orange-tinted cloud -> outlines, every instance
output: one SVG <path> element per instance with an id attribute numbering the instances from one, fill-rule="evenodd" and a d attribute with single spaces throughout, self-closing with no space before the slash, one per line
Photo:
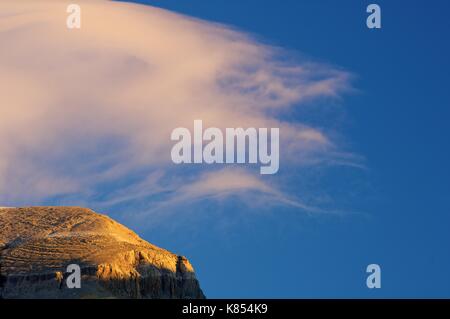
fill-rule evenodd
<path id="1" fill-rule="evenodd" d="M 148 6 L 104 1 L 77 1 L 82 11 L 82 28 L 71 30 L 66 27 L 66 8 L 70 1 L 37 1 L 0 2 L 0 94 L 2 101 L 0 109 L 0 200 L 8 204 L 35 203 L 53 196 L 75 194 L 81 202 L 100 192 L 99 184 L 121 180 L 132 172 L 143 168 L 170 175 L 175 166 L 170 159 L 170 132 L 178 126 L 191 127 L 194 119 L 202 119 L 206 126 L 224 127 L 279 127 L 281 132 L 281 160 L 296 163 L 336 148 L 324 132 L 299 122 L 283 121 L 278 115 L 293 107 L 301 107 L 301 102 L 324 96 L 334 97 L 349 86 L 347 73 L 329 66 L 306 61 L 286 62 L 283 51 L 257 42 L 247 35 L 225 26 L 191 18 Z M 251 185 L 241 184 L 247 188 L 260 183 L 258 175 Z M 143 183 L 129 186 L 136 188 Z"/>

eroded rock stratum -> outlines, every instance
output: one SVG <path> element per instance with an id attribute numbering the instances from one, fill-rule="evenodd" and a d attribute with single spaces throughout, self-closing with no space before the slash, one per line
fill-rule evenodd
<path id="1" fill-rule="evenodd" d="M 76 207 L 30 207 L 28 208 L 0 208 L 0 298 L 204 298 L 192 266 L 187 259 L 155 246 L 143 240 L 131 230 L 104 215 L 98 214 L 89 209 Z M 81 267 L 81 289 L 70 289 L 65 285 L 66 267 L 75 263 Z"/>

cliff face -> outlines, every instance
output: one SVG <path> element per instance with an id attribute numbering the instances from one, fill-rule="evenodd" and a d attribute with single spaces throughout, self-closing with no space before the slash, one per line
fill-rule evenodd
<path id="1" fill-rule="evenodd" d="M 106 216 L 98 214 L 88 209 L 72 207 L 31 207 L 29 208 L 0 208 L 0 298 L 204 298 L 192 266 L 187 259 L 155 246 L 143 240 L 130 230 Z M 69 289 L 66 284 L 67 275 L 66 270 L 69 264 L 78 264 L 81 269 L 81 288 Z"/>

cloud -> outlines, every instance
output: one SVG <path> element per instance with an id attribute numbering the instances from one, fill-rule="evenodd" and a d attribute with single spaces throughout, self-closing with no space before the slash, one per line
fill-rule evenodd
<path id="1" fill-rule="evenodd" d="M 165 203 L 172 204 L 179 202 L 190 202 L 210 198 L 225 198 L 231 194 L 246 198 L 247 192 L 256 192 L 260 194 L 259 198 L 260 204 L 271 205 L 282 204 L 300 208 L 306 211 L 320 211 L 319 209 L 305 205 L 298 199 L 289 199 L 281 192 L 263 180 L 254 175 L 242 169 L 229 167 L 217 171 L 204 173 L 194 182 L 182 186 L 177 189 L 172 199 Z"/>
<path id="2" fill-rule="evenodd" d="M 145 191 L 134 192 L 130 190 L 125 191 L 124 196 L 112 195 L 116 203 L 142 202 L 141 211 L 128 211 L 127 221 L 141 225 L 148 216 L 152 215 L 153 226 L 163 217 L 169 217 L 182 211 L 197 211 L 200 204 L 213 201 L 220 203 L 228 201 L 241 204 L 243 208 L 255 208 L 260 212 L 261 208 L 270 209 L 284 206 L 310 213 L 342 214 L 334 210 L 324 210 L 304 203 L 301 199 L 288 196 L 263 179 L 245 169 L 234 167 L 227 167 L 217 170 L 204 172 L 194 176 L 187 176 L 174 180 L 165 187 L 149 188 Z M 160 200 L 148 200 L 154 196 L 160 196 Z M 211 209 L 205 209 L 205 213 L 211 211 Z M 140 190 L 144 189 L 139 186 Z"/>
<path id="3" fill-rule="evenodd" d="M 281 134 L 281 156 L 286 165 L 299 165 L 334 156 L 339 151 L 326 132 L 297 121 L 282 120 L 282 114 L 292 108 L 301 107 L 302 102 L 323 97 L 336 97 L 349 87 L 349 73 L 332 67 L 308 61 L 287 59 L 283 50 L 259 43 L 246 34 L 223 25 L 211 23 L 148 6 L 106 1 L 77 1 L 82 10 L 82 29 L 69 31 L 65 25 L 67 1 L 43 1 L 0 2 L 0 94 L 2 101 L 0 109 L 0 203 L 11 205 L 25 205 L 41 203 L 54 199 L 110 205 L 172 191 L 187 199 L 249 191 L 270 194 L 282 202 L 283 196 L 250 171 L 224 170 L 203 175 L 199 182 L 190 184 L 193 174 L 203 174 L 189 168 L 182 172 L 170 161 L 170 132 L 177 127 L 192 127 L 193 119 L 202 119 L 205 126 L 226 127 L 279 127 Z M 284 200 L 287 205 L 300 202 Z M 180 182 L 185 173 L 186 182 Z"/>

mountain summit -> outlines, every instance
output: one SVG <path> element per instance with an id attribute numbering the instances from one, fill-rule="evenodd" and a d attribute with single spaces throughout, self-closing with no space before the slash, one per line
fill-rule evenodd
<path id="1" fill-rule="evenodd" d="M 30 207 L 28 208 L 0 208 L 0 298 L 204 298 L 192 266 L 187 259 L 155 246 L 143 240 L 131 230 L 104 215 L 99 214 L 89 209 L 76 207 Z M 66 283 L 68 277 L 67 266 L 72 264 L 79 265 L 81 272 L 81 288 L 69 288 Z"/>

